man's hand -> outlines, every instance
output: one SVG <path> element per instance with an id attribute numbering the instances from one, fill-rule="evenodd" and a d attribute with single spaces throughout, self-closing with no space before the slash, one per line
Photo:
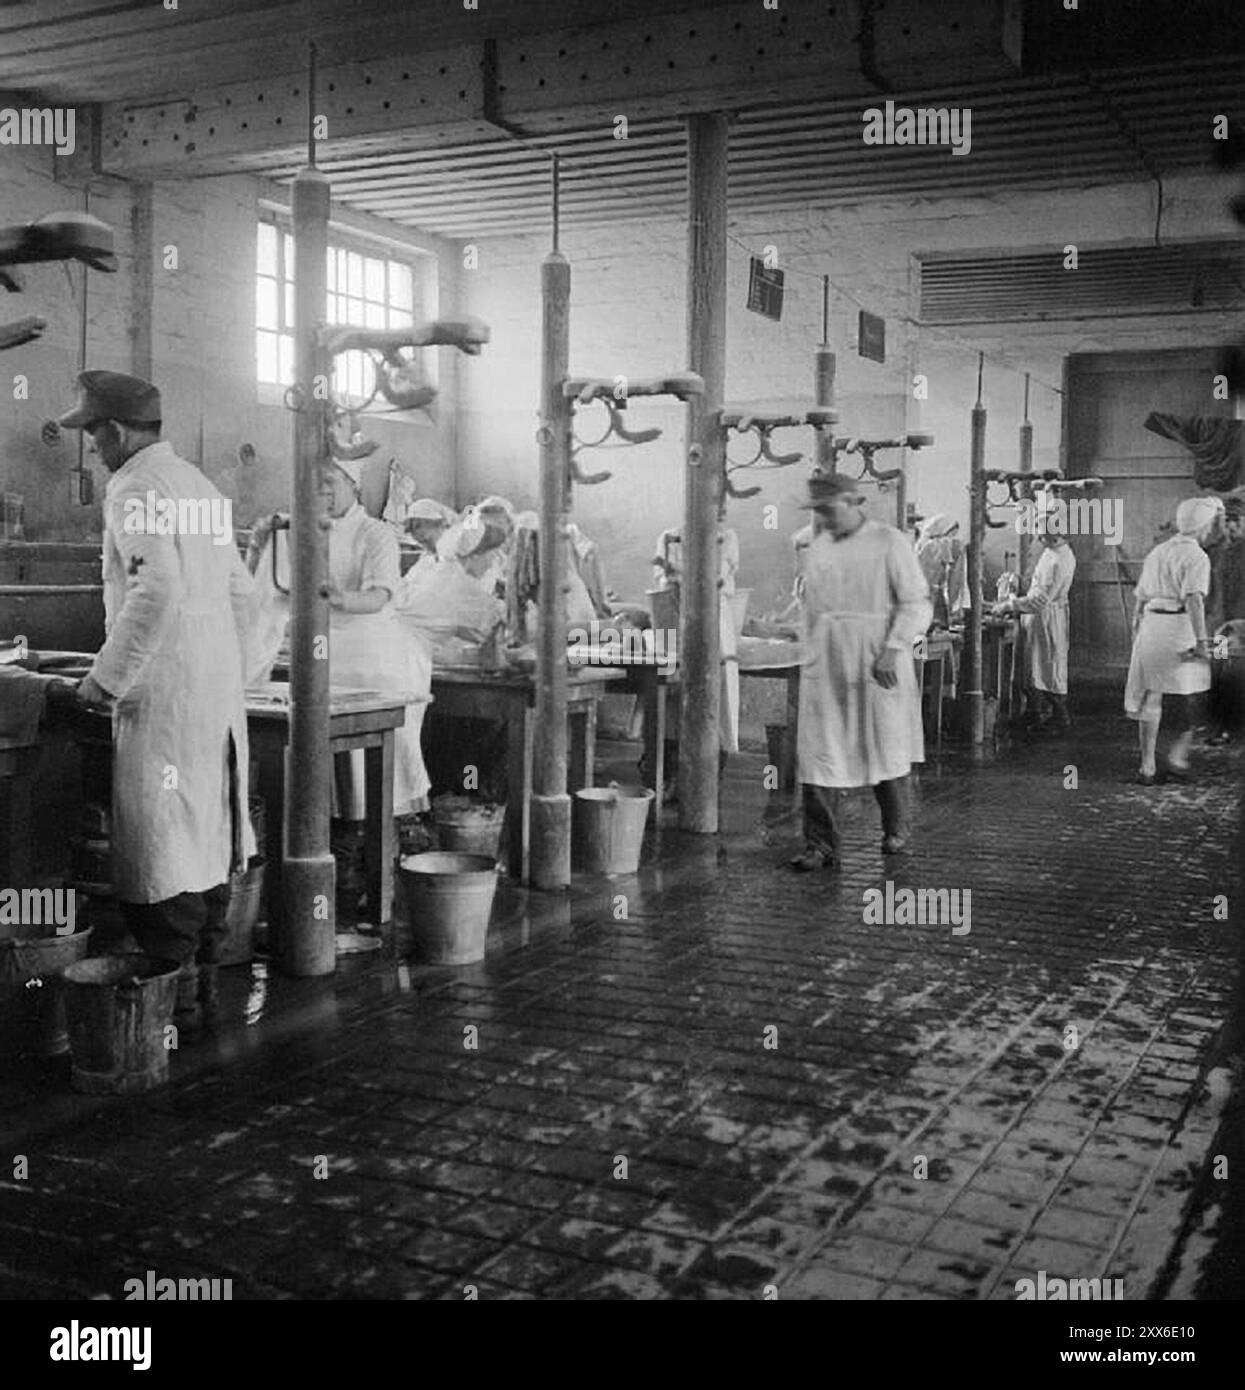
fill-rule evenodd
<path id="1" fill-rule="evenodd" d="M 79 704 L 88 707 L 108 707 L 113 703 L 114 697 L 101 686 L 91 675 L 87 675 L 78 684 L 76 688 L 76 697 Z"/>
<path id="2" fill-rule="evenodd" d="M 885 689 L 893 689 L 898 683 L 898 676 L 900 652 L 892 648 L 886 648 L 879 656 L 873 667 L 873 678 Z"/>

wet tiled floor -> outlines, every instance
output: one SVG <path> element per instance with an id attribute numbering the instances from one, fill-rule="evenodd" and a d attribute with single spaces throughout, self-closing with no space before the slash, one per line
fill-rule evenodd
<path id="1" fill-rule="evenodd" d="M 218 1039 L 175 1053 L 168 1087 L 137 1100 L 74 1097 L 62 1075 L 7 1075 L 0 1085 L 0 1154 L 26 1155 L 26 1178 L 0 1166 L 0 1297 L 119 1296 L 128 1277 L 233 1278 L 234 1297 L 668 1299 L 1014 1299 L 1020 1278 L 1122 1279 L 1126 1298 L 1194 1295 L 1197 1274 L 1171 1262 L 1199 1173 L 1212 1158 L 1227 1083 L 1219 1045 L 1235 986 L 1238 923 L 1221 920 L 1217 895 L 1233 895 L 1239 750 L 1206 750 L 1195 787 L 1131 787 L 1131 725 L 1087 720 L 1072 739 L 1019 746 L 983 766 L 927 767 L 916 851 L 883 862 L 872 798 L 855 800 L 843 875 L 791 876 L 783 862 L 798 844 L 797 821 L 763 790 L 760 757 L 732 760 L 721 837 L 690 837 L 664 827 L 635 878 L 578 881 L 566 899 L 502 890 L 485 963 L 456 970 L 405 967 L 389 956 L 347 957 L 331 980 L 282 980 L 258 965 L 227 972 L 228 1019 Z M 867 889 L 971 890 L 971 926 L 866 921 Z"/>

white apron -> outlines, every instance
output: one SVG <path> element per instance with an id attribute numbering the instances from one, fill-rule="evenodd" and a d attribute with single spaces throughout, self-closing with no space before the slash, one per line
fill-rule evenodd
<path id="1" fill-rule="evenodd" d="M 390 603 L 375 614 L 330 613 L 330 683 L 334 686 L 359 688 L 421 701 L 407 704 L 405 724 L 395 731 L 393 816 L 405 816 L 425 808 L 430 783 L 423 762 L 420 737 L 431 681 L 431 656 L 427 643 L 398 620 Z M 343 517 L 335 520 L 330 534 L 329 559 L 330 583 L 344 592 L 358 590 L 374 579 L 387 579 L 393 593 L 398 587 L 398 544 L 392 529 L 370 517 L 358 503 Z M 350 821 L 364 818 L 364 753 L 359 749 L 335 760 L 333 814 Z M 392 542 L 392 574 L 374 574 L 372 557 L 379 551 L 388 560 Z"/>
<path id="2" fill-rule="evenodd" d="M 1068 691 L 1067 664 L 1069 637 L 1069 592 L 1076 568 L 1076 557 L 1066 542 L 1055 548 L 1044 547 L 1034 568 L 1029 591 L 1016 605 L 1023 615 L 1022 624 L 1025 640 L 1026 683 L 1029 687 L 1064 696 Z"/>
<path id="3" fill-rule="evenodd" d="M 150 493 L 157 499 L 198 499 L 218 506 L 216 515 L 230 520 L 220 493 L 201 472 L 162 441 L 136 452 L 110 479 L 105 493 L 103 563 L 106 638 L 90 673 L 103 688 L 118 697 L 113 712 L 112 874 L 116 893 L 122 902 L 151 903 L 221 885 L 256 852 L 247 809 L 248 745 L 243 690 L 243 643 L 252 619 L 253 584 L 237 553 L 231 525 L 222 544 L 211 534 L 154 533 L 126 528 L 127 500 L 143 508 Z"/>
<path id="4" fill-rule="evenodd" d="M 804 636 L 797 749 L 800 782 L 835 788 L 859 787 L 903 777 L 924 755 L 921 703 L 911 645 L 927 630 L 932 615 L 927 583 L 907 538 L 896 529 L 868 520 L 853 534 L 837 542 L 824 532 L 812 538 L 804 564 Z M 888 691 L 876 682 L 871 670 L 890 640 L 900 647 L 897 685 Z"/>

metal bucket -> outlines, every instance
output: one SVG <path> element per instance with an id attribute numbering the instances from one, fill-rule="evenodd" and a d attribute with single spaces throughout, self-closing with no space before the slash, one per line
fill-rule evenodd
<path id="1" fill-rule="evenodd" d="M 66 968 L 85 957 L 92 931 L 91 927 L 68 935 L 0 940 L 0 1057 L 54 1057 L 70 1050 L 62 975 Z"/>
<path id="2" fill-rule="evenodd" d="M 461 853 L 425 853 L 401 859 L 399 869 L 415 956 L 423 963 L 441 965 L 462 965 L 476 962 L 484 958 L 489 921 L 498 878 L 496 861 L 487 856 Z"/>
<path id="3" fill-rule="evenodd" d="M 177 995 L 178 965 L 136 954 L 86 959 L 68 967 L 64 974 L 72 1065 L 71 1083 L 77 1091 L 94 1094 L 133 1094 L 153 1089 L 167 1081 L 169 1052 L 165 1044 L 165 1030 L 171 1022 Z"/>
<path id="4" fill-rule="evenodd" d="M 574 838 L 579 867 L 588 872 L 611 875 L 634 874 L 638 868 L 644 832 L 654 791 L 643 787 L 586 788 L 576 792 Z"/>
<path id="5" fill-rule="evenodd" d="M 439 799 L 433 803 L 433 814 L 439 848 L 444 852 L 481 855 L 497 860 L 506 807 L 489 803 L 471 803 L 462 797 L 452 796 Z"/>

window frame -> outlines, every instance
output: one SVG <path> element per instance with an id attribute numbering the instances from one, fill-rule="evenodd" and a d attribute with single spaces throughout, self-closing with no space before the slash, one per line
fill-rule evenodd
<path id="1" fill-rule="evenodd" d="M 386 239 L 370 237 L 332 222 L 327 242 L 333 270 L 326 265 L 325 322 L 334 323 L 334 313 L 346 314 L 353 303 L 362 316 L 340 320 L 367 327 L 370 318 L 384 317 L 383 328 L 401 326 L 402 321 L 414 323 L 435 314 L 437 287 L 436 254 Z M 291 217 L 283 210 L 261 207 L 257 216 L 254 272 L 255 306 L 253 317 L 255 382 L 261 400 L 283 400 L 288 383 L 260 376 L 260 337 L 265 334 L 275 342 L 277 374 L 281 373 L 284 343 L 293 344 L 293 238 Z M 335 377 L 340 372 L 361 389 L 342 402 L 349 409 L 361 409 L 350 403 L 362 396 L 362 386 L 371 379 L 363 376 L 365 353 L 340 354 L 335 363 Z M 275 274 L 259 269 L 260 227 L 273 226 L 276 237 Z M 276 282 L 276 328 L 260 324 L 260 281 Z M 393 412 L 381 396 L 360 413 L 389 414 L 396 422 L 427 423 L 420 412 Z M 406 309 L 395 303 L 393 266 L 403 267 L 410 277 L 410 304 Z M 383 278 L 383 300 L 374 300 L 368 293 L 368 261 L 381 263 Z M 421 354 L 421 369 L 430 386 L 438 386 L 438 353 Z M 350 293 L 351 256 L 359 260 L 359 294 Z M 339 385 L 335 379 L 333 391 L 338 395 Z"/>

